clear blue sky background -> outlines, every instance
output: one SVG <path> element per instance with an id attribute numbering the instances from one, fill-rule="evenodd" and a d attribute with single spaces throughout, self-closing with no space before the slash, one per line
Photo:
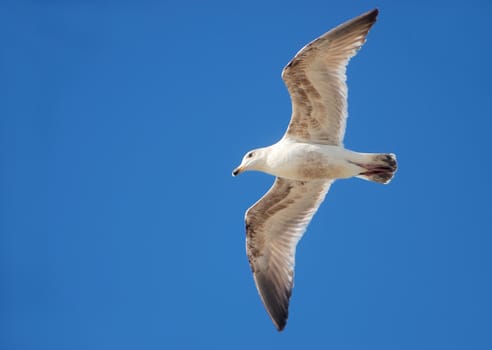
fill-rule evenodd
<path id="1" fill-rule="evenodd" d="M 182 348 L 241 349 L 492 349 L 492 306 L 491 143 L 492 53 L 491 1 L 249 1 L 4 1 L 0 2 L 0 349 L 175 349 Z M 349 120 L 345 144 L 356 151 L 397 153 L 400 167 L 392 184 L 384 186 L 355 179 L 336 182 L 298 247 L 296 279 L 287 329 L 280 334 L 274 329 L 258 297 L 245 255 L 243 212 L 269 188 L 273 177 L 251 172 L 232 179 L 231 172 L 248 149 L 271 144 L 282 136 L 290 118 L 290 99 L 280 77 L 281 69 L 304 44 L 331 28 L 375 6 L 382 12 L 365 45 L 349 66 Z"/>

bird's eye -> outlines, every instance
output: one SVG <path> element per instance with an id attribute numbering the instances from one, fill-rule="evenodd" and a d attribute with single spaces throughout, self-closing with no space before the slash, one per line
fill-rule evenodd
<path id="1" fill-rule="evenodd" d="M 251 153 L 248 153 L 247 157 L 250 158 L 253 156 L 253 152 L 249 152 Z"/>

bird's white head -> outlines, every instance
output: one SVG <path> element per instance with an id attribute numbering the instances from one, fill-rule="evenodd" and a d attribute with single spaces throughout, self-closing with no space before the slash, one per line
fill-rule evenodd
<path id="1" fill-rule="evenodd" d="M 264 149 L 256 149 L 246 153 L 242 160 L 241 164 L 237 168 L 233 170 L 232 175 L 236 176 L 243 172 L 247 170 L 262 170 L 264 162 L 264 158 L 263 157 L 264 153 Z"/>

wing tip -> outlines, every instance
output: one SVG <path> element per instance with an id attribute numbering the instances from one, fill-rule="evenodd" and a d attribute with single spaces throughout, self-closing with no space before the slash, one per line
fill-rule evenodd
<path id="1" fill-rule="evenodd" d="M 282 332 L 283 331 L 285 327 L 287 322 L 287 318 L 281 320 L 277 320 L 277 322 L 274 321 L 274 324 L 277 329 L 278 332 Z"/>
<path id="2" fill-rule="evenodd" d="M 360 15 L 357 19 L 362 20 L 365 22 L 366 21 L 372 25 L 373 24 L 377 21 L 377 18 L 379 14 L 379 10 L 378 8 L 374 8 L 374 9 L 368 11 Z M 354 22 L 356 21 L 355 19 Z"/>
<path id="3" fill-rule="evenodd" d="M 379 9 L 378 8 L 374 8 L 374 9 L 368 11 L 361 15 L 363 17 L 367 16 L 368 17 L 375 18 L 377 17 L 379 13 Z"/>
<path id="4" fill-rule="evenodd" d="M 264 306 L 274 325 L 280 333 L 285 327 L 287 322 L 289 311 L 289 303 L 292 292 L 292 285 L 290 282 L 287 286 L 279 287 L 274 280 L 260 272 L 258 272 L 253 274 L 259 294 Z"/>
<path id="5" fill-rule="evenodd" d="M 274 315 L 270 313 L 269 314 L 273 323 L 276 328 L 278 332 L 282 332 L 284 329 L 287 323 L 288 315 L 288 307 L 285 311 L 285 313 Z"/>

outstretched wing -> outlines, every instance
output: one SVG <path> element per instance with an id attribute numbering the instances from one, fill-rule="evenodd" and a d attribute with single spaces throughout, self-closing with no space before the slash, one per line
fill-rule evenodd
<path id="1" fill-rule="evenodd" d="M 246 249 L 248 258 L 257 288 L 264 305 L 273 322 L 279 331 L 284 328 L 288 317 L 288 308 L 293 282 L 296 246 L 329 189 L 333 180 L 313 181 L 305 182 L 285 179 L 277 177 L 272 187 L 258 202 L 248 209 L 245 216 L 246 228 Z"/>
<path id="2" fill-rule="evenodd" d="M 364 43 L 369 30 L 375 22 L 379 11 L 374 9 L 331 30 L 302 48 L 283 70 L 282 77 L 290 93 L 292 104 L 292 117 L 285 136 L 304 142 L 312 142 L 336 145 L 342 144 L 346 126 L 347 108 L 346 65 Z"/>

